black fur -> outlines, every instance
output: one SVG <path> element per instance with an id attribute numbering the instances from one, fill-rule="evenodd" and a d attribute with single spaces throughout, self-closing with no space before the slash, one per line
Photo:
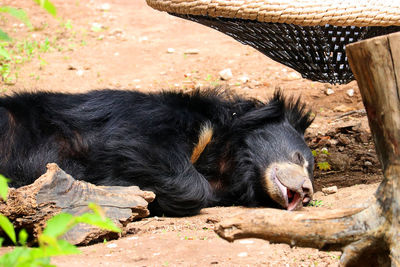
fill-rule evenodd
<path id="1" fill-rule="evenodd" d="M 201 208 L 214 205 L 274 206 L 273 202 L 263 188 L 262 174 L 271 162 L 292 160 L 292 154 L 296 151 L 311 163 L 313 158 L 303 139 L 304 131 L 312 121 L 301 103 L 293 100 L 286 101 L 279 91 L 267 104 L 254 100 L 247 100 L 228 93 L 212 90 L 188 94 L 169 92 L 147 94 L 131 91 L 101 90 L 78 95 L 54 93 L 23 93 L 8 97 L 0 98 L 0 173 L 11 179 L 11 186 L 17 187 L 31 183 L 43 173 L 47 163 L 54 162 L 75 178 L 99 185 L 137 185 L 142 189 L 156 192 L 156 200 L 151 206 L 152 213 L 181 216 L 196 214 Z M 191 164 L 190 158 L 201 128 L 206 123 L 210 123 L 214 130 L 213 138 L 195 164 Z M 312 175 L 312 164 L 307 171 Z"/>

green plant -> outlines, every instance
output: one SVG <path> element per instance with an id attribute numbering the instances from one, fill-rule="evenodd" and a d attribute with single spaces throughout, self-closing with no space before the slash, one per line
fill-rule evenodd
<path id="1" fill-rule="evenodd" d="M 322 171 L 326 171 L 331 170 L 331 165 L 326 161 L 317 161 L 316 164 L 317 168 L 321 170 Z M 313 156 L 317 159 L 320 154 L 330 155 L 330 154 L 326 148 L 322 148 L 324 149 L 318 150 L 319 149 L 313 150 L 311 151 Z"/>
<path id="2" fill-rule="evenodd" d="M 313 200 L 309 202 L 308 205 L 309 206 L 315 207 L 319 207 L 323 206 L 323 201 L 321 200 Z"/>
<path id="3" fill-rule="evenodd" d="M 0 257 L 0 266 L 14 267 L 25 267 L 50 266 L 50 256 L 77 254 L 81 251 L 75 246 L 60 238 L 79 223 L 84 223 L 92 225 L 115 232 L 121 231 L 109 218 L 105 217 L 104 213 L 98 205 L 92 203 L 88 206 L 94 213 L 85 213 L 79 216 L 74 216 L 67 213 L 61 213 L 56 215 L 47 221 L 47 225 L 43 231 L 38 237 L 38 247 L 30 248 L 25 245 L 28 238 L 27 232 L 23 229 L 18 233 L 18 239 L 13 225 L 6 216 L 0 214 L 0 227 L 9 238 L 15 245 L 19 245 L 10 252 L 5 254 Z M 2 199 L 6 200 L 8 191 L 7 180 L 4 176 L 0 175 L 0 195 Z M 5 239 L 0 238 L 0 247 Z"/>
<path id="4" fill-rule="evenodd" d="M 26 41 L 23 44 L 19 43 L 15 44 L 11 43 L 12 39 L 7 33 L 0 29 L 0 41 L 4 41 L 0 45 L 0 75 L 2 80 L 7 84 L 13 83 L 18 77 L 17 71 L 12 78 L 10 75 L 15 65 L 20 64 L 27 61 L 31 59 L 34 54 L 34 51 L 40 47 L 41 52 L 46 52 L 49 47 L 49 42 L 47 38 L 41 47 L 36 41 Z M 0 13 L 7 14 L 16 18 L 22 22 L 27 26 L 29 30 L 33 30 L 33 27 L 26 13 L 23 9 L 20 9 L 8 6 L 0 6 Z M 47 11 L 50 15 L 56 16 L 56 9 L 54 5 L 48 0 L 33 0 L 35 2 Z"/>

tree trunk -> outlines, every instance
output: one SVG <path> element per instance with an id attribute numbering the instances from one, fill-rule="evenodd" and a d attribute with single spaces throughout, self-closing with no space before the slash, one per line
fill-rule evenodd
<path id="1" fill-rule="evenodd" d="M 279 211 L 271 209 L 262 209 L 245 212 L 219 224 L 215 230 L 220 236 L 230 241 L 240 238 L 253 237 L 263 238 L 275 242 L 287 243 L 291 245 L 313 247 L 328 250 L 342 250 L 343 254 L 340 262 L 342 266 L 400 266 L 400 115 L 400 33 L 396 33 L 362 41 L 347 46 L 346 50 L 350 65 L 357 80 L 366 109 L 371 130 L 376 146 L 377 153 L 383 167 L 384 178 L 373 198 L 362 207 L 355 209 L 326 211 L 313 213 L 307 212 L 295 212 Z M 283 224 L 284 221 L 290 221 L 290 224 Z"/>
<path id="2" fill-rule="evenodd" d="M 123 233 L 130 230 L 125 228 L 130 222 L 148 216 L 149 212 L 147 208 L 149 202 L 153 201 L 155 197 L 154 192 L 142 191 L 136 186 L 125 187 L 115 186 L 98 186 L 82 181 L 76 180 L 61 170 L 56 164 L 52 163 L 47 165 L 47 172 L 39 178 L 32 184 L 16 189 L 11 188 L 8 194 L 8 199 L 6 203 L 0 201 L 0 213 L 8 217 L 13 223 L 16 229 L 26 229 L 36 239 L 43 229 L 47 220 L 56 214 L 62 212 L 66 212 L 75 215 L 79 215 L 85 212 L 89 212 L 88 204 L 91 202 L 95 203 L 102 207 L 107 217 L 111 219 L 121 228 Z M 91 226 L 83 224 L 79 224 L 64 235 L 64 239 L 73 244 L 83 245 L 98 240 L 102 240 L 107 237 L 109 238 L 118 237 L 118 234 Z"/>

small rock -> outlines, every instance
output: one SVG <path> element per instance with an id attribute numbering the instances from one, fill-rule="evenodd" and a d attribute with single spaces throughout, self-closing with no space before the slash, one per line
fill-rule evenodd
<path id="1" fill-rule="evenodd" d="M 354 89 L 350 89 L 346 91 L 346 94 L 350 97 L 354 96 Z"/>
<path id="2" fill-rule="evenodd" d="M 243 83 L 243 84 L 248 82 L 249 81 L 249 77 L 245 75 L 242 76 L 237 79 L 242 83 Z"/>
<path id="3" fill-rule="evenodd" d="M 71 64 L 69 64 L 67 69 L 70 70 L 77 70 L 77 67 Z"/>
<path id="4" fill-rule="evenodd" d="M 136 236 L 132 236 L 134 237 L 128 237 L 127 240 L 136 240 L 139 238 Z"/>
<path id="5" fill-rule="evenodd" d="M 328 161 L 331 166 L 332 169 L 334 170 L 345 171 L 349 168 L 351 159 L 346 155 L 348 154 L 342 153 L 332 152 L 329 156 Z"/>
<path id="6" fill-rule="evenodd" d="M 288 72 L 287 79 L 290 80 L 296 80 L 301 78 L 301 75 L 299 73 L 295 72 L 290 72 L 289 74 Z"/>
<path id="7" fill-rule="evenodd" d="M 100 5 L 98 9 L 102 11 L 109 11 L 111 7 L 112 6 L 108 3 L 103 3 L 105 4 Z"/>
<path id="8" fill-rule="evenodd" d="M 117 246 L 117 244 L 113 243 L 109 244 L 108 243 L 107 248 L 116 248 Z"/>
<path id="9" fill-rule="evenodd" d="M 345 105 L 338 105 L 340 106 L 336 106 L 334 109 L 334 111 L 339 112 L 348 112 L 353 110 L 353 108 Z"/>
<path id="10" fill-rule="evenodd" d="M 349 145 L 351 142 L 351 140 L 347 137 L 346 136 L 341 134 L 341 135 L 338 136 L 338 140 L 340 144 L 347 145 Z"/>
<path id="11" fill-rule="evenodd" d="M 141 42 L 148 41 L 148 37 L 146 36 L 141 36 L 143 37 L 139 37 L 139 42 Z"/>
<path id="12" fill-rule="evenodd" d="M 228 69 L 225 69 L 219 72 L 220 78 L 223 80 L 228 80 L 232 78 L 233 76 L 232 72 L 230 68 L 226 68 Z"/>
<path id="13" fill-rule="evenodd" d="M 167 53 L 171 54 L 175 52 L 175 49 L 173 48 L 168 48 L 167 51 Z"/>
<path id="14" fill-rule="evenodd" d="M 186 50 L 185 50 L 184 54 L 199 54 L 200 52 L 200 50 L 198 49 L 188 49 Z"/>
<path id="15" fill-rule="evenodd" d="M 329 96 L 330 95 L 334 94 L 334 90 L 330 88 L 328 88 L 325 92 L 325 94 Z"/>
<path id="16" fill-rule="evenodd" d="M 369 139 L 367 134 L 365 133 L 361 133 L 357 136 L 356 137 L 357 141 L 361 142 L 362 143 L 368 143 Z"/>
<path id="17" fill-rule="evenodd" d="M 114 29 L 110 31 L 110 35 L 124 35 L 124 31 L 122 29 L 118 28 Z"/>
<path id="18" fill-rule="evenodd" d="M 102 24 L 95 22 L 91 24 L 91 30 L 94 32 L 98 32 L 102 30 L 103 26 Z"/>
<path id="19" fill-rule="evenodd" d="M 365 161 L 364 164 L 364 166 L 372 166 L 373 164 L 369 161 Z"/>
<path id="20" fill-rule="evenodd" d="M 330 187 L 322 188 L 322 192 L 325 194 L 332 194 L 337 193 L 338 189 L 337 186 L 332 186 Z"/>
<path id="21" fill-rule="evenodd" d="M 237 255 L 239 257 L 247 257 L 248 255 L 248 253 L 246 252 L 242 252 Z"/>
<path id="22" fill-rule="evenodd" d="M 80 69 L 81 70 L 77 70 L 76 73 L 78 76 L 82 76 L 84 74 L 84 70 Z"/>
<path id="23" fill-rule="evenodd" d="M 255 242 L 252 240 L 242 240 L 238 242 L 241 244 L 252 244 Z"/>

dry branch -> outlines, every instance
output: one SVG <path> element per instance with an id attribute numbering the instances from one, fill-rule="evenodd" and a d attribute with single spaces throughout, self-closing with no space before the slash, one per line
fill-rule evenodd
<path id="1" fill-rule="evenodd" d="M 24 228 L 31 232 L 35 238 L 42 230 L 47 220 L 56 214 L 62 212 L 67 212 L 74 215 L 78 215 L 89 211 L 88 207 L 88 203 L 92 202 L 101 206 L 108 217 L 112 219 L 118 226 L 123 228 L 130 222 L 148 216 L 149 212 L 147 208 L 149 202 L 153 201 L 155 197 L 154 193 L 140 190 L 137 186 L 128 187 L 110 186 L 98 186 L 82 181 L 78 181 L 59 168 L 56 164 L 52 163 L 47 165 L 47 172 L 39 178 L 32 184 L 16 189 L 10 189 L 6 203 L 0 203 L 0 212 L 9 218 L 17 229 Z M 93 241 L 115 234 L 98 228 L 82 224 L 80 224 L 65 235 L 65 239 L 74 244 L 87 244 Z"/>

